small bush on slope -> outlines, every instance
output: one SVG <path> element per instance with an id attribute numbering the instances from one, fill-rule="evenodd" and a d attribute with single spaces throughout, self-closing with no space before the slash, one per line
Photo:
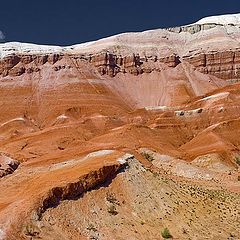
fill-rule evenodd
<path id="1" fill-rule="evenodd" d="M 162 237 L 166 239 L 172 238 L 172 234 L 171 236 L 170 232 L 168 228 L 164 228 L 161 233 Z"/>

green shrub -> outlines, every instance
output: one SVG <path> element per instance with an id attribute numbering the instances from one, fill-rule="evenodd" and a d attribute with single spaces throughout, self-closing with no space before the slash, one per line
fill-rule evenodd
<path id="1" fill-rule="evenodd" d="M 164 239 L 167 239 L 172 238 L 172 234 L 171 236 L 170 232 L 168 228 L 164 228 L 161 233 L 161 234 Z"/>

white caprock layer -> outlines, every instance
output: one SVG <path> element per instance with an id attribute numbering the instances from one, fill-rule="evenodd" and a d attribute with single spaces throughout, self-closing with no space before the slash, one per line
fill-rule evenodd
<path id="1" fill-rule="evenodd" d="M 195 23 L 196 24 L 211 24 L 209 23 L 216 24 L 220 24 L 224 25 L 229 24 L 240 25 L 240 14 L 225 14 L 227 15 L 212 16 L 206 17 L 202 19 Z M 195 24 L 190 24 L 193 25 Z"/>
<path id="2" fill-rule="evenodd" d="M 0 58 L 3 58 L 9 55 L 16 54 L 16 53 L 25 54 L 48 54 L 55 53 L 74 52 L 75 47 L 76 48 L 80 49 L 86 47 L 90 44 L 94 43 L 95 42 L 84 43 L 66 47 L 55 46 L 51 45 L 41 45 L 29 43 L 12 42 L 8 42 L 6 43 L 1 43 L 0 46 Z"/>
<path id="3" fill-rule="evenodd" d="M 187 38 L 189 40 L 196 38 L 190 34 L 182 32 L 181 34 L 172 33 L 164 29 L 156 29 L 147 31 L 134 33 L 125 33 L 105 38 L 95 41 L 63 47 L 57 46 L 40 45 L 34 44 L 14 42 L 2 43 L 0 45 L 0 59 L 13 54 L 46 54 L 57 53 L 82 54 L 89 53 L 93 54 L 103 50 L 112 50 L 116 51 L 116 47 L 121 47 L 121 54 L 127 54 L 135 52 L 142 53 L 146 53 L 150 55 L 158 54 L 162 56 L 168 56 L 176 51 L 172 47 L 178 43 L 180 47 L 180 45 L 185 43 Z M 202 19 L 195 23 L 186 26 L 191 26 L 197 24 L 215 23 L 216 24 L 229 24 L 240 25 L 240 14 L 234 14 L 230 15 L 226 15 L 207 17 Z M 233 30 L 238 33 L 240 32 L 239 27 Z M 236 40 L 234 43 L 236 46 L 238 43 Z M 205 41 L 208 45 L 210 44 Z"/>

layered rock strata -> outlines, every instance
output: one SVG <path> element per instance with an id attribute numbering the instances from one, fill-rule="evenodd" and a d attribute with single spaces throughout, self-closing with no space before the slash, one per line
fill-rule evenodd
<path id="1" fill-rule="evenodd" d="M 184 56 L 183 59 L 188 62 L 192 65 L 199 71 L 205 74 L 210 74 L 222 79 L 234 81 L 238 81 L 240 78 L 240 50 L 236 49 L 235 51 L 231 50 L 220 52 L 199 53 L 194 55 Z"/>
<path id="2" fill-rule="evenodd" d="M 113 78 L 119 72 L 125 73 L 129 73 L 134 75 L 138 75 L 144 73 L 149 73 L 155 70 L 159 70 L 156 63 L 163 63 L 169 67 L 176 67 L 180 62 L 179 58 L 176 54 L 166 57 L 150 56 L 146 56 L 140 57 L 139 54 L 134 54 L 127 56 L 123 56 L 114 54 L 112 53 L 105 52 L 93 55 L 65 55 L 61 54 L 37 55 L 10 55 L 0 60 L 0 74 L 2 77 L 11 76 L 19 76 L 25 73 L 30 74 L 34 72 L 38 72 L 41 70 L 41 66 L 47 63 L 55 66 L 52 68 L 56 71 L 66 68 L 67 66 L 63 65 L 63 66 L 54 64 L 64 58 L 65 59 L 70 59 L 72 62 L 78 60 L 85 62 L 91 63 L 98 71 L 102 75 L 108 75 Z M 152 63 L 152 66 L 146 66 L 148 62 Z"/>
<path id="3" fill-rule="evenodd" d="M 0 60 L 0 76 L 4 77 L 8 76 L 12 77 L 16 76 L 20 76 L 24 74 L 30 74 L 41 71 L 42 66 L 47 63 L 53 66 L 53 71 L 58 71 L 66 68 L 70 68 L 76 60 L 92 64 L 101 75 L 106 75 L 113 77 L 120 73 L 129 73 L 137 76 L 138 75 L 144 73 L 150 73 L 153 71 L 160 71 L 159 64 L 163 64 L 168 67 L 175 67 L 182 62 L 181 61 L 190 63 L 198 71 L 205 74 L 209 74 L 225 80 L 236 81 L 240 79 L 240 49 L 236 49 L 232 50 L 228 50 L 221 52 L 214 51 L 206 53 L 200 53 L 202 52 L 188 54 L 181 57 L 176 54 L 164 57 L 158 56 L 140 56 L 138 53 L 127 56 L 119 55 L 107 52 L 103 52 L 98 54 L 82 55 L 69 55 L 57 54 L 35 55 L 10 55 Z M 55 64 L 62 59 L 69 59 L 73 62 L 69 66 Z"/>

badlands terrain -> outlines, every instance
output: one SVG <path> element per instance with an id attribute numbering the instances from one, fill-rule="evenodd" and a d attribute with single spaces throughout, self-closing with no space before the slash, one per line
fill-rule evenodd
<path id="1" fill-rule="evenodd" d="M 186 240 L 197 240 L 208 239 L 215 240 L 240 240 L 240 61 L 240 14 L 204 18 L 197 22 L 186 26 L 152 30 L 139 33 L 125 33 L 92 42 L 65 47 L 45 46 L 13 42 L 0 44 L 0 240 L 42 239 L 47 240 L 85 240 L 89 239 L 102 240 L 157 240 L 167 238 Z"/>

